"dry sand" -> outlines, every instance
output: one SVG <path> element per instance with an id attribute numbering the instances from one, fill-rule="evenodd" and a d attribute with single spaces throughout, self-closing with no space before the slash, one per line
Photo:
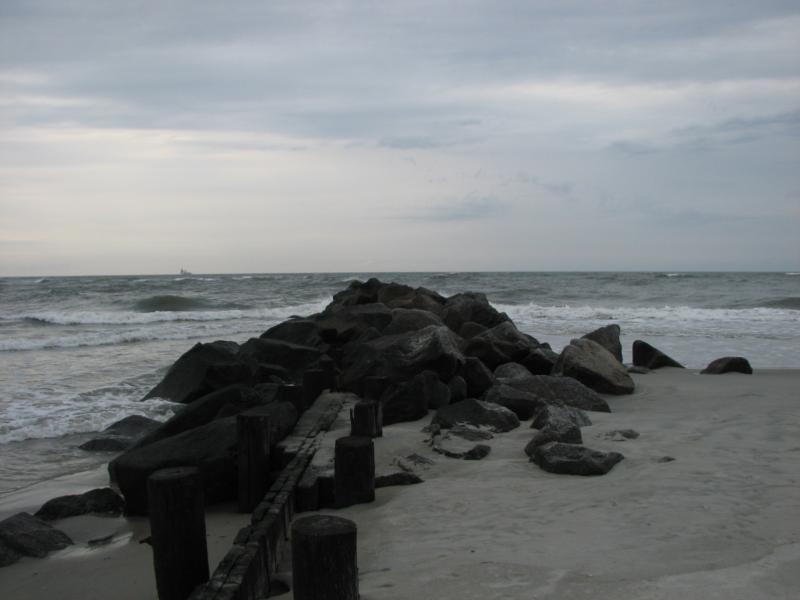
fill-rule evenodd
<path id="1" fill-rule="evenodd" d="M 665 369 L 636 377 L 637 391 L 631 396 L 609 398 L 612 414 L 589 413 L 595 425 L 583 429 L 585 444 L 596 449 L 621 451 L 627 458 L 606 476 L 589 478 L 547 474 L 528 461 L 522 449 L 533 434 L 527 425 L 489 441 L 493 452 L 481 462 L 452 460 L 433 453 L 425 444 L 424 420 L 387 427 L 376 444 L 377 462 L 385 468 L 396 458 L 415 453 L 431 458 L 435 464 L 420 469 L 424 484 L 377 490 L 375 503 L 328 512 L 357 521 L 361 599 L 575 599 L 794 599 L 800 597 L 800 388 L 800 371 L 759 371 L 754 375 L 705 376 L 691 370 Z M 0 570 L 0 598 L 40 598 L 155 598 L 149 546 L 136 543 L 146 534 L 147 522 L 83 517 L 57 523 L 82 544 L 42 560 L 27 559 Z M 212 569 L 246 518 L 216 509 L 208 516 Z M 85 541 L 117 529 L 115 544 L 88 551 Z M 613 441 L 605 433 L 628 427 L 641 433 L 637 440 Z M 23 504 L 18 496 L 0 501 L 0 514 L 7 513 L 9 503 Z M 675 461 L 658 462 L 667 455 Z"/>

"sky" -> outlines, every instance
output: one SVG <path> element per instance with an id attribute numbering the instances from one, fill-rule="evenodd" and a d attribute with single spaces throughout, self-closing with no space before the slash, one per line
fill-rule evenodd
<path id="1" fill-rule="evenodd" d="M 796 1 L 571 1 L 347 2 L 213 1 L 3 0 L 0 4 L 0 276 L 200 272 L 327 272 L 540 270 L 800 270 L 800 4 Z"/>

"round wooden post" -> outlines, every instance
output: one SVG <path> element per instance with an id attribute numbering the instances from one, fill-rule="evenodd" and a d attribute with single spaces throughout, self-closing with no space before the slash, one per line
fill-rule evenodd
<path id="1" fill-rule="evenodd" d="M 303 386 L 304 404 L 306 409 L 310 407 L 325 388 L 325 379 L 326 375 L 324 370 L 318 369 L 309 369 L 304 372 L 303 377 Z"/>
<path id="2" fill-rule="evenodd" d="M 383 405 L 381 401 L 382 396 L 388 386 L 388 378 L 383 376 L 370 376 L 364 379 L 364 400 L 374 400 L 377 404 L 377 409 L 376 420 L 377 428 L 374 437 L 382 437 L 383 415 Z"/>
<path id="3" fill-rule="evenodd" d="M 292 545 L 292 590 L 294 600 L 358 600 L 358 579 L 356 541 L 357 537 L 356 523 L 340 517 L 325 515 L 313 515 L 297 519 L 291 527 Z"/>
<path id="4" fill-rule="evenodd" d="M 147 481 L 149 517 L 150 521 L 155 575 L 159 600 L 186 600 L 196 586 L 207 581 L 209 576 L 202 480 L 198 469 L 194 467 L 176 467 L 157 471 L 150 476 Z"/>
<path id="5" fill-rule="evenodd" d="M 375 497 L 375 472 L 374 445 L 371 438 L 358 436 L 350 436 L 337 439 L 335 443 L 334 472 L 334 489 L 335 503 L 337 507 L 344 507 L 360 503 L 373 502 Z"/>
<path id="6" fill-rule="evenodd" d="M 336 388 L 336 366 L 334 360 L 326 355 L 320 358 L 319 363 L 319 368 L 325 372 L 324 388 L 334 391 Z"/>
<path id="7" fill-rule="evenodd" d="M 240 512 L 251 512 L 262 499 L 267 491 L 270 466 L 270 422 L 269 417 L 250 411 L 237 415 L 238 481 L 238 506 Z"/>
<path id="8" fill-rule="evenodd" d="M 300 415 L 305 410 L 304 397 L 304 390 L 303 386 L 292 384 L 281 384 L 277 396 L 277 401 L 282 401 L 291 402 L 295 407 Z"/>
<path id="9" fill-rule="evenodd" d="M 373 438 L 379 436 L 378 411 L 379 404 L 373 400 L 363 400 L 356 403 L 353 408 L 351 414 L 351 436 L 363 436 Z"/>

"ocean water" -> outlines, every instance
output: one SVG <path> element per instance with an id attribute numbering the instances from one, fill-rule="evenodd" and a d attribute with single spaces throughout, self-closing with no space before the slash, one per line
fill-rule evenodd
<path id="1" fill-rule="evenodd" d="M 179 355 L 197 342 L 227 339 L 242 342 L 290 316 L 318 312 L 353 279 L 379 278 L 429 288 L 448 296 L 466 290 L 483 292 L 524 331 L 560 350 L 570 339 L 612 322 L 621 325 L 625 359 L 630 360 L 631 341 L 644 338 L 690 368 L 701 368 L 716 357 L 744 354 L 755 368 L 800 368 L 800 273 L 638 273 L 624 272 L 544 273 L 477 273 L 271 274 L 15 278 L 0 279 L 0 495 L 57 475 L 94 468 L 109 456 L 81 451 L 76 447 L 99 430 L 130 413 L 165 419 L 175 409 L 169 402 L 140 400 Z"/>

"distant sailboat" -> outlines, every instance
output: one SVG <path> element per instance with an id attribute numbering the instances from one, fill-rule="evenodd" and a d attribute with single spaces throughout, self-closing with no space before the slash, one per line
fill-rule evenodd
<path id="1" fill-rule="evenodd" d="M 180 270 L 180 275 L 192 275 L 192 273 L 182 268 Z"/>

